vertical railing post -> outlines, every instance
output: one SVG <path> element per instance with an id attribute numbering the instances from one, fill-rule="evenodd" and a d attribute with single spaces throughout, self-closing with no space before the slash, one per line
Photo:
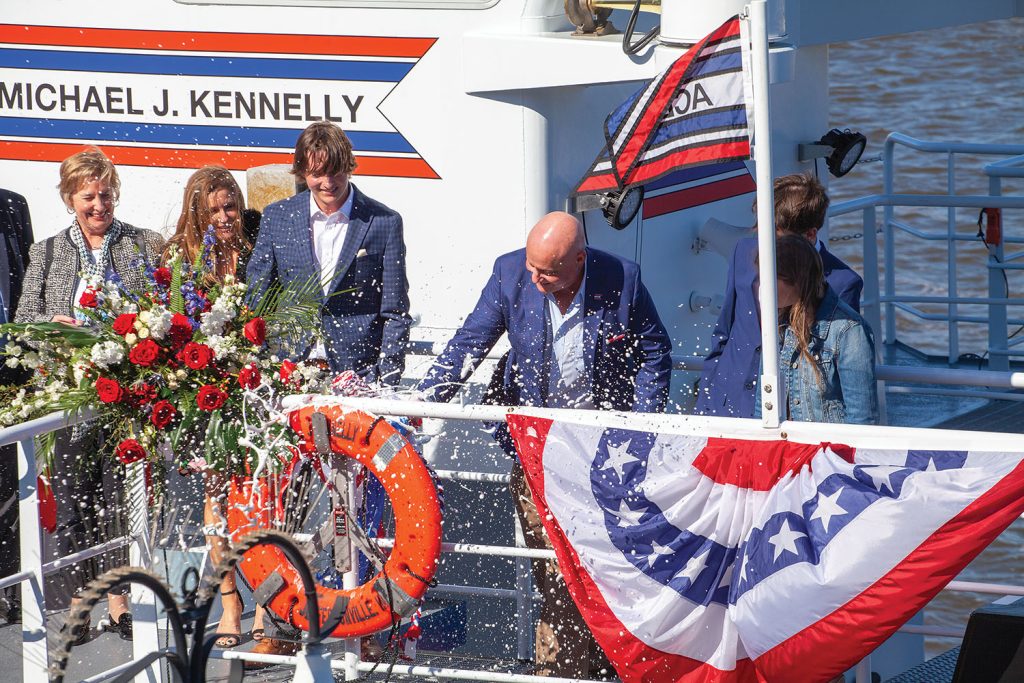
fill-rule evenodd
<path id="1" fill-rule="evenodd" d="M 126 467 L 129 529 L 131 540 L 129 547 L 129 562 L 131 566 L 149 568 L 153 567 L 148 522 L 148 496 L 145 484 L 144 462 L 137 462 Z M 137 662 L 160 648 L 156 600 L 153 592 L 134 582 L 131 588 L 130 604 L 133 621 L 133 638 L 132 643 L 133 657 Z M 136 683 L 146 683 L 163 680 L 159 660 L 135 677 Z"/>
<path id="2" fill-rule="evenodd" d="M 947 264 L 948 294 L 951 300 L 947 308 L 948 322 L 948 363 L 953 364 L 959 360 L 958 319 L 958 304 L 953 301 L 958 295 L 957 276 L 956 208 L 951 206 L 947 208 Z M 951 151 L 947 156 L 947 194 L 952 197 L 956 194 L 955 169 L 955 154 Z"/>
<path id="3" fill-rule="evenodd" d="M 870 654 L 858 663 L 855 669 L 855 683 L 872 683 L 870 659 Z"/>
<path id="4" fill-rule="evenodd" d="M 893 208 L 887 199 L 893 194 L 894 174 L 894 140 L 888 138 L 885 143 L 883 154 L 883 192 L 887 200 L 883 210 L 884 260 L 885 274 L 885 293 L 887 301 L 885 307 L 885 330 L 883 343 L 888 345 L 896 341 L 896 309 L 893 299 L 895 292 L 895 256 L 894 233 L 892 228 Z"/>
<path id="5" fill-rule="evenodd" d="M 42 570 L 41 537 L 38 502 L 37 471 L 34 442 L 32 437 L 18 442 L 19 511 L 21 570 L 30 570 L 33 574 L 31 578 L 21 582 L 22 622 L 22 675 L 24 681 L 48 681 L 47 631 L 45 617 L 44 578 Z"/>
<path id="6" fill-rule="evenodd" d="M 516 617 L 517 637 L 517 660 L 532 660 L 534 656 L 532 651 L 533 639 L 532 597 L 533 591 L 531 564 L 533 560 L 522 558 L 515 558 L 515 575 L 516 603 L 517 613 Z M 520 548 L 526 547 L 524 535 L 517 514 L 514 514 L 515 547 Z"/>
<path id="7" fill-rule="evenodd" d="M 767 31 L 767 4 L 765 0 L 755 0 L 749 4 L 752 73 L 754 106 L 755 165 L 757 193 L 756 197 L 758 236 L 762 357 L 761 392 L 758 399 L 761 403 L 762 425 L 773 430 L 779 426 L 785 399 L 784 390 L 780 383 L 779 368 L 778 322 L 773 189 L 769 62 L 769 49 Z"/>
<path id="8" fill-rule="evenodd" d="M 1003 304 L 990 304 L 988 329 L 989 369 L 996 371 L 1009 371 L 1009 357 L 1005 352 L 1008 348 L 1007 305 Z M 1009 296 L 1005 271 L 1002 266 L 1005 256 L 1004 243 L 1001 238 L 997 245 L 989 245 L 988 270 L 988 294 L 990 298 L 1005 298 Z M 1001 196 L 1001 179 L 996 176 L 989 176 L 989 194 L 996 197 Z"/>
<path id="9" fill-rule="evenodd" d="M 350 525 L 360 523 L 355 514 L 356 510 L 360 509 L 357 488 L 355 484 L 357 463 L 353 460 L 347 459 L 343 467 L 347 467 L 346 490 L 341 492 L 345 498 L 344 503 L 352 513 L 347 520 Z M 358 666 L 360 661 L 361 645 L 359 638 L 344 639 L 344 681 L 356 680 L 360 677 Z M 353 590 L 359 586 L 359 553 L 354 544 L 354 534 L 358 532 L 350 528 L 348 534 L 349 539 L 351 564 L 349 570 L 342 575 L 342 587 L 347 590 Z"/>
<path id="10" fill-rule="evenodd" d="M 877 237 L 877 208 L 872 206 L 863 210 L 863 224 L 862 228 L 863 240 L 862 249 L 865 278 L 862 299 L 862 310 L 875 338 L 875 363 L 880 364 L 884 363 L 882 342 L 880 338 L 881 326 Z M 877 387 L 881 425 L 887 423 L 885 381 L 877 381 Z"/>

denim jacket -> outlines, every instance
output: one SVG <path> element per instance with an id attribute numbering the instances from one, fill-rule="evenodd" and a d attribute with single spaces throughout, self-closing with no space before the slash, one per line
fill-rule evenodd
<path id="1" fill-rule="evenodd" d="M 820 381 L 809 361 L 799 351 L 795 337 L 789 327 L 785 328 L 780 354 L 780 382 L 784 383 L 788 410 L 782 413 L 782 419 L 830 423 L 876 424 L 878 420 L 878 401 L 875 377 L 875 358 L 872 332 L 864 319 L 839 299 L 834 290 L 827 286 L 825 295 L 818 307 L 808 349 L 820 372 Z M 759 400 L 755 404 L 758 418 L 761 413 Z"/>

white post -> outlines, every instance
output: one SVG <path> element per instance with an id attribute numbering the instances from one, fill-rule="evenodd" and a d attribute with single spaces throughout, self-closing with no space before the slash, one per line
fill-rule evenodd
<path id="1" fill-rule="evenodd" d="M 128 499 L 129 531 L 132 539 L 129 548 L 129 561 L 132 566 L 152 569 L 152 559 L 150 545 L 148 521 L 148 496 L 145 486 L 144 463 L 138 462 L 126 467 L 126 490 Z M 161 649 L 159 635 L 155 594 L 139 585 L 132 585 L 130 601 L 133 623 L 133 657 L 137 662 L 150 654 Z M 155 663 L 136 676 L 135 683 L 146 683 L 163 680 L 160 664 Z"/>
<path id="2" fill-rule="evenodd" d="M 357 680 L 360 676 L 358 668 L 360 662 L 361 644 L 359 638 L 344 639 L 344 681 Z M 345 498 L 344 502 L 352 516 L 347 520 L 350 526 L 358 523 L 355 511 L 359 509 L 355 481 L 358 465 L 349 458 L 344 465 L 348 470 L 346 491 L 341 492 Z M 356 588 L 359 584 L 359 553 L 353 541 L 355 530 L 350 528 L 348 533 L 350 546 L 349 555 L 351 559 L 350 569 L 342 575 L 342 584 L 344 589 L 349 590 Z"/>
<path id="3" fill-rule="evenodd" d="M 44 595 L 44 578 L 42 569 L 41 542 L 38 502 L 36 459 L 33 438 L 28 438 L 18 442 L 19 512 L 21 569 L 32 571 L 32 578 L 21 582 L 23 652 L 22 657 L 23 681 L 48 681 L 48 663 Z"/>
<path id="4" fill-rule="evenodd" d="M 779 365 L 777 291 L 775 260 L 775 239 L 773 197 L 773 182 L 769 80 L 769 53 L 767 33 L 767 0 L 755 0 L 748 5 L 750 23 L 752 78 L 754 101 L 754 123 L 757 218 L 758 227 L 761 334 L 762 342 L 761 409 L 763 427 L 776 429 L 780 423 L 780 409 L 785 397 L 779 382 Z"/>

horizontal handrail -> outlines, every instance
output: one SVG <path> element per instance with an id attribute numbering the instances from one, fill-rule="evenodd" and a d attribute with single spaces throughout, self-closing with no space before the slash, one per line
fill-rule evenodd
<path id="1" fill-rule="evenodd" d="M 1024 153 L 1023 154 L 987 164 L 983 168 L 984 173 L 990 177 L 1024 177 Z"/>
<path id="2" fill-rule="evenodd" d="M 125 535 L 102 543 L 72 554 L 65 556 L 44 564 L 42 568 L 44 574 L 48 574 L 58 570 L 68 565 L 95 557 L 104 553 L 127 545 L 135 541 L 131 536 Z"/>
<path id="3" fill-rule="evenodd" d="M 534 559 L 556 559 L 554 551 L 549 549 L 522 548 L 520 547 L 448 542 L 441 542 L 440 547 L 442 552 L 491 556 L 516 557 Z M 377 538 L 372 541 L 380 548 L 394 548 L 394 538 Z"/>
<path id="4" fill-rule="evenodd" d="M 63 428 L 69 427 L 86 422 L 95 417 L 96 413 L 92 409 L 87 409 L 71 415 L 60 412 L 53 413 L 5 428 L 0 429 L 0 446 L 12 444 Z"/>
<path id="5" fill-rule="evenodd" d="M 953 142 L 944 141 L 936 142 L 925 141 L 899 132 L 893 132 L 888 135 L 885 142 L 885 148 L 890 149 L 897 144 L 919 151 L 938 153 L 949 153 L 987 155 L 1015 155 L 1024 154 L 1024 145 L 1018 144 L 997 144 Z"/>
<path id="6" fill-rule="evenodd" d="M 972 208 L 1008 208 L 1019 209 L 1024 208 L 1024 197 L 980 195 L 914 194 L 873 194 L 833 205 L 829 209 L 828 216 L 833 217 L 869 208 L 890 206 L 899 207 Z"/>

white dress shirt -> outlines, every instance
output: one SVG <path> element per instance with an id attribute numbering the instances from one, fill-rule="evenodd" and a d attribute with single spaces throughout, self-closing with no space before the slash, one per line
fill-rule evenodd
<path id="1" fill-rule="evenodd" d="M 320 209 L 311 192 L 310 195 L 310 217 L 309 221 L 315 258 L 319 264 L 321 285 L 325 295 L 329 293 L 348 230 L 353 202 L 354 192 L 350 184 L 347 198 L 339 210 L 328 215 Z M 309 359 L 327 359 L 323 341 L 319 341 L 309 355 Z"/>
<path id="2" fill-rule="evenodd" d="M 350 185 L 347 198 L 339 210 L 328 215 L 319 208 L 312 194 L 310 196 L 310 224 L 314 253 L 320 267 L 321 282 L 324 293 L 327 294 L 332 282 L 345 239 L 349 225 L 354 193 Z"/>
<path id="3" fill-rule="evenodd" d="M 548 316 L 547 337 L 551 350 L 547 407 L 585 409 L 594 407 L 590 377 L 587 376 L 584 355 L 584 309 L 586 274 L 584 270 L 583 283 L 563 315 L 553 295 L 545 295 Z"/>

